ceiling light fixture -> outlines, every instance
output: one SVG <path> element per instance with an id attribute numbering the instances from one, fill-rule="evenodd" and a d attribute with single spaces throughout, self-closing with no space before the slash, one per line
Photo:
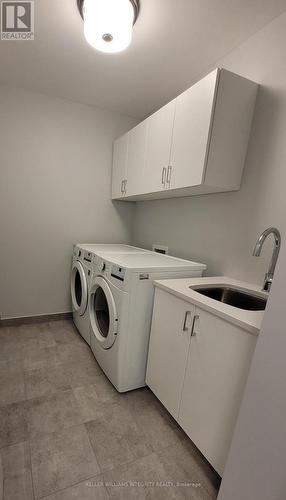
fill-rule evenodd
<path id="1" fill-rule="evenodd" d="M 139 0 L 77 0 L 77 4 L 81 15 L 84 21 L 84 31 L 85 37 L 88 43 L 97 50 L 109 53 L 119 52 L 125 49 L 130 45 L 132 38 L 132 29 L 139 15 Z"/>

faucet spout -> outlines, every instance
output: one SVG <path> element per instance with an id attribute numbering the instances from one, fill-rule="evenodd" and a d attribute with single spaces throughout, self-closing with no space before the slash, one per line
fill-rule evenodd
<path id="1" fill-rule="evenodd" d="M 263 232 L 259 237 L 256 243 L 253 253 L 254 256 L 259 257 L 261 253 L 262 247 L 267 237 L 272 233 L 274 237 L 274 248 L 269 268 L 265 276 L 263 287 L 263 291 L 270 291 L 273 280 L 273 278 L 278 257 L 281 246 L 281 237 L 280 233 L 278 229 L 273 227 L 270 227 Z"/>

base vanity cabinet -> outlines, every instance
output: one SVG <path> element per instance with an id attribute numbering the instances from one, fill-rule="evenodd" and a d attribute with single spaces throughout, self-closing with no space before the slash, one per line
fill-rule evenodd
<path id="1" fill-rule="evenodd" d="M 197 307 L 195 307 L 195 319 L 190 344 L 183 388 L 181 395 L 181 401 L 178 422 L 192 440 L 221 476 L 222 475 L 240 406 L 256 342 L 255 336 L 228 322 Z"/>
<path id="2" fill-rule="evenodd" d="M 176 296 L 165 290 L 156 287 L 146 380 L 147 384 L 184 430 L 219 474 L 223 473 L 251 362 L 256 343 L 257 336 L 222 318 Z"/>
<path id="3" fill-rule="evenodd" d="M 178 420 L 180 403 L 184 380 L 189 347 L 189 329 L 194 316 L 194 307 L 190 304 L 181 300 L 166 292 L 158 290 L 155 295 L 155 301 L 154 303 L 155 311 L 152 324 L 152 333 L 150 341 L 147 376 L 146 381 L 156 395 L 176 420 Z"/>

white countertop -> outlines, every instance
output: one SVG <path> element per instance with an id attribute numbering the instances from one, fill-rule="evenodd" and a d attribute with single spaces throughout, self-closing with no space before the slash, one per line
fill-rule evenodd
<path id="1" fill-rule="evenodd" d="M 264 311 L 250 311 L 237 308 L 213 299 L 201 294 L 196 291 L 188 287 L 202 285 L 206 286 L 210 285 L 212 286 L 216 285 L 219 286 L 224 285 L 233 286 L 243 291 L 250 291 L 261 297 L 268 297 L 267 293 L 262 291 L 261 287 L 244 282 L 229 278 L 224 276 L 218 277 L 192 278 L 162 280 L 158 280 L 154 282 L 155 286 L 167 291 L 180 298 L 210 312 L 237 325 L 253 334 L 258 335 L 261 327 Z"/>

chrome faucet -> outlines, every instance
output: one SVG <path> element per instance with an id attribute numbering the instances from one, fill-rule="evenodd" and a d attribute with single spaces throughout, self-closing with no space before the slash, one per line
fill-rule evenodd
<path id="1" fill-rule="evenodd" d="M 258 257 L 260 256 L 262 247 L 267 237 L 272 233 L 274 237 L 274 248 L 271 260 L 270 266 L 265 276 L 263 287 L 264 291 L 270 292 L 276 265 L 281 245 L 281 236 L 279 230 L 273 227 L 270 227 L 263 232 L 258 239 L 255 246 L 253 254 L 254 256 Z"/>

